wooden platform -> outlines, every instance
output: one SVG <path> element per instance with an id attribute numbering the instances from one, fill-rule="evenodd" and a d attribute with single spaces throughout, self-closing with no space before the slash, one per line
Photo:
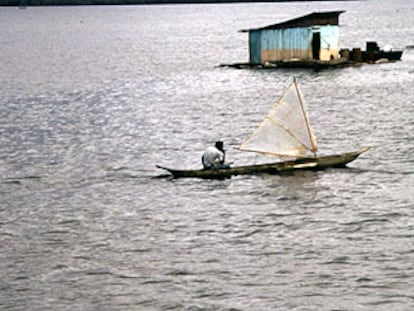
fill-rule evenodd
<path id="1" fill-rule="evenodd" d="M 356 66 L 360 66 L 362 64 L 344 59 L 338 59 L 336 60 L 327 61 L 309 60 L 295 60 L 275 61 L 267 62 L 263 64 L 245 63 L 223 64 L 219 65 L 219 67 L 227 67 L 239 69 L 266 69 L 289 68 L 303 68 L 319 70 L 323 69 L 336 68 L 340 68 Z"/>

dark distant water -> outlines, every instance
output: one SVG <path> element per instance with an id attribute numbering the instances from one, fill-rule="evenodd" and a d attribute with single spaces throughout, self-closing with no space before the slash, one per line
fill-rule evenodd
<path id="1" fill-rule="evenodd" d="M 247 35 L 237 30 L 271 24 L 314 11 L 347 10 L 341 17 L 341 47 L 364 47 L 367 40 L 402 48 L 414 44 L 414 1 L 383 1 L 151 6 L 115 6 L 0 8 L 0 310 L 412 310 L 414 306 L 414 120 L 414 50 L 405 50 L 402 62 L 329 71 L 285 70 L 267 71 L 218 68 L 218 64 L 248 61 Z M 270 160 L 237 152 L 234 148 L 252 131 L 291 80 L 296 75 L 307 101 L 311 122 L 322 153 L 347 151 L 366 146 L 377 146 L 350 165 L 349 169 L 303 172 L 280 176 L 240 176 L 225 181 L 153 178 L 165 173 L 155 168 L 155 163 L 177 167 L 199 167 L 202 150 L 219 138 L 225 140 L 229 160 L 239 164 Z"/>

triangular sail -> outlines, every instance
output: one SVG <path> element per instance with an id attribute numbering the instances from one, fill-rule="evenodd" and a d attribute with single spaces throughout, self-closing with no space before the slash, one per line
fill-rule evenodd
<path id="1" fill-rule="evenodd" d="M 300 91 L 295 80 L 279 100 L 272 108 L 261 124 L 248 140 L 241 145 L 239 149 L 245 151 L 249 151 L 282 157 L 307 157 L 311 152 L 314 156 L 317 151 L 317 143 L 310 126 L 304 102 Z"/>

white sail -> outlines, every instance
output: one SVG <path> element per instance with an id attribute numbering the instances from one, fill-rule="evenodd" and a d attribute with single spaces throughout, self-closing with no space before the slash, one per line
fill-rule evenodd
<path id="1" fill-rule="evenodd" d="M 317 149 L 317 143 L 310 126 L 304 102 L 300 91 L 295 80 L 294 80 L 282 97 L 272 108 L 261 124 L 248 140 L 241 145 L 238 149 L 245 151 L 249 151 L 282 157 L 307 157 L 311 154 L 316 155 Z"/>

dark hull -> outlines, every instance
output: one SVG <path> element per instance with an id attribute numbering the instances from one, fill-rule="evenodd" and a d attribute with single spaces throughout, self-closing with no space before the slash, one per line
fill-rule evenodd
<path id="1" fill-rule="evenodd" d="M 308 69 L 318 69 L 341 68 L 348 67 L 357 65 L 355 62 L 344 59 L 338 59 L 336 60 L 327 61 L 311 60 L 292 60 L 274 61 L 270 61 L 265 64 L 247 63 L 223 64 L 218 67 L 229 67 L 239 69 L 246 69 L 250 68 L 261 69 L 272 69 L 281 68 L 288 69 L 290 68 L 295 69 L 299 69 L 303 68 Z"/>
<path id="2" fill-rule="evenodd" d="M 401 59 L 403 51 L 391 51 L 387 52 L 383 51 L 367 52 L 364 51 L 362 54 L 364 62 L 371 63 L 375 62 L 381 59 L 386 59 L 390 61 L 397 61 Z"/>
<path id="3" fill-rule="evenodd" d="M 197 170 L 177 170 L 164 167 L 157 165 L 157 167 L 166 170 L 175 178 L 196 178 L 219 179 L 228 178 L 235 175 L 252 174 L 261 174 L 266 173 L 271 174 L 275 174 L 297 170 L 321 170 L 333 167 L 345 167 L 350 162 L 356 159 L 361 154 L 367 151 L 370 148 L 365 148 L 360 150 L 352 152 L 335 155 L 323 156 L 315 158 L 307 158 L 281 162 L 277 162 L 266 164 L 249 165 L 213 170 L 208 169 L 208 170 L 201 169 Z"/>

